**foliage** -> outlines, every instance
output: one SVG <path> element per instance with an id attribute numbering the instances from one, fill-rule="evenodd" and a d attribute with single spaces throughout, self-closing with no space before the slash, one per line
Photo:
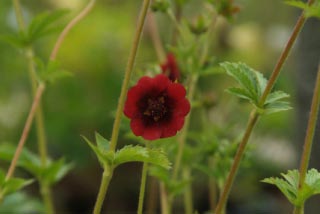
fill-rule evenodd
<path id="1" fill-rule="evenodd" d="M 57 21 L 63 17 L 69 11 L 63 10 L 56 10 L 58 11 L 50 12 L 52 13 L 46 12 L 42 13 L 35 17 L 33 19 L 25 31 L 19 31 L 19 32 L 8 35 L 2 35 L 1 38 L 14 46 L 18 47 L 19 48 L 23 48 L 29 46 L 39 39 L 49 35 L 53 33 L 61 31 L 62 27 L 59 25 L 57 25 Z"/>
<path id="2" fill-rule="evenodd" d="M 58 79 L 65 77 L 68 77 L 72 75 L 72 73 L 63 69 L 60 67 L 60 63 L 57 61 L 51 60 L 46 64 L 42 61 L 39 59 L 35 59 L 36 65 L 37 65 L 38 75 L 39 81 L 43 81 L 52 83 Z"/>
<path id="3" fill-rule="evenodd" d="M 221 63 L 221 67 L 223 67 L 228 75 L 232 77 L 239 83 L 241 87 L 234 87 L 227 89 L 228 92 L 248 101 L 253 104 L 260 113 L 267 114 L 273 113 L 277 112 L 292 109 L 287 101 L 280 101 L 284 98 L 290 97 L 289 95 L 281 91 L 274 91 L 268 95 L 266 101 L 262 104 L 260 104 L 260 98 L 264 91 L 267 84 L 267 79 L 263 77 L 261 73 L 251 68 L 243 63 L 235 63 L 225 62 Z"/>
<path id="4" fill-rule="evenodd" d="M 7 180 L 5 174 L 1 169 L 0 171 L 0 200 L 1 200 L 7 195 L 15 192 L 32 183 L 34 181 L 31 179 L 13 178 L 9 178 L 11 179 Z"/>
<path id="5" fill-rule="evenodd" d="M 64 157 L 54 161 L 48 160 L 48 163 L 44 166 L 41 162 L 40 158 L 35 154 L 25 148 L 22 153 L 18 161 L 18 165 L 29 172 L 40 180 L 49 184 L 54 184 L 61 180 L 73 167 L 73 163 L 66 163 Z M 2 144 L 0 147 L 0 155 L 1 159 L 6 161 L 10 161 L 14 155 L 15 149 L 12 145 L 8 144 Z"/>
<path id="6" fill-rule="evenodd" d="M 44 208 L 42 203 L 37 199 L 30 196 L 23 192 L 16 192 L 7 196 L 3 201 L 0 207 L 0 213 L 13 213 L 17 214 L 36 213 L 45 213 Z"/>
<path id="7" fill-rule="evenodd" d="M 283 178 L 276 178 L 272 177 L 270 178 L 266 178 L 261 182 L 272 184 L 278 187 L 279 189 L 294 206 L 300 207 L 304 204 L 307 199 L 314 195 L 319 194 L 320 194 L 320 173 L 315 169 L 310 169 L 307 173 L 306 177 L 305 182 L 299 190 L 299 171 L 297 170 L 289 170 L 286 174 L 282 173 L 281 174 Z"/>
<path id="8" fill-rule="evenodd" d="M 307 18 L 314 17 L 320 18 L 320 1 L 318 0 L 316 0 L 314 4 L 310 6 L 308 3 L 302 1 L 296 0 L 289 0 L 284 2 L 287 4 L 301 9 L 303 9 L 305 11 L 305 15 Z"/>
<path id="9" fill-rule="evenodd" d="M 89 146 L 96 155 L 102 167 L 109 166 L 116 167 L 121 164 L 129 162 L 145 162 L 160 166 L 166 169 L 170 169 L 170 163 L 163 151 L 159 149 L 151 149 L 143 147 L 138 145 L 134 146 L 130 145 L 126 146 L 115 152 L 109 150 L 109 141 L 101 136 L 100 134 L 96 133 L 95 136 L 97 145 L 95 145 L 91 142 L 85 137 L 83 137 Z"/>

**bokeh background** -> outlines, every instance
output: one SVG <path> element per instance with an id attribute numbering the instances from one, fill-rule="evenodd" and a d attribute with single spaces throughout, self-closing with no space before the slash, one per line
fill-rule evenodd
<path id="1" fill-rule="evenodd" d="M 102 171 L 94 155 L 81 137 L 81 134 L 92 139 L 96 130 L 108 139 L 111 134 L 114 113 L 129 52 L 141 1 L 125 0 L 106 0 L 98 1 L 92 12 L 73 29 L 64 41 L 57 58 L 61 63 L 62 67 L 73 73 L 72 77 L 62 79 L 48 86 L 43 98 L 44 116 L 50 156 L 54 158 L 64 157 L 75 164 L 74 169 L 60 182 L 53 187 L 54 199 L 58 213 L 90 213 L 98 191 Z M 240 173 L 233 189 L 229 205 L 229 214 L 251 214 L 262 213 L 278 214 L 291 212 L 291 206 L 275 187 L 260 182 L 264 177 L 276 176 L 289 169 L 298 168 L 315 76 L 320 54 L 320 25 L 318 20 L 312 19 L 305 25 L 299 40 L 285 66 L 276 87 L 289 93 L 293 109 L 287 112 L 278 113 L 261 119 L 252 139 L 252 162 Z M 280 0 L 237 0 L 242 10 L 231 23 L 222 19 L 218 21 L 210 52 L 219 61 L 242 61 L 268 76 L 288 38 L 300 11 L 286 5 Z M 32 100 L 27 70 L 27 62 L 20 50 L 0 40 L 0 143 L 8 143 L 17 144 Z M 116 170 L 106 199 L 104 213 L 134 213 L 137 205 L 141 164 L 137 163 L 122 165 Z M 212 116 L 219 123 L 238 123 L 239 134 L 248 117 L 250 106 L 244 103 L 239 107 L 238 102 L 223 90 L 235 83 L 223 74 L 217 74 L 200 79 L 201 90 L 216 97 L 217 103 L 212 111 Z M 86 1 L 74 0 L 54 0 L 40 1 L 21 1 L 26 22 L 41 12 L 65 8 L 71 11 L 60 21 L 63 25 L 85 6 Z M 136 79 L 152 65 L 159 63 L 149 35 L 146 28 L 137 58 L 134 77 Z M 17 25 L 11 1 L 0 1 L 0 34 L 17 31 Z M 209 209 L 208 195 L 205 177 L 195 171 L 195 209 L 202 213 Z M 38 41 L 34 46 L 36 55 L 46 61 L 51 51 L 58 34 L 54 34 Z M 160 35 L 164 44 L 168 43 L 173 29 L 169 19 L 163 15 L 156 14 Z M 199 13 L 198 0 L 189 0 L 190 4 L 183 13 L 190 20 Z M 319 131 L 314 142 L 315 146 L 311 162 L 313 167 L 320 168 Z M 308 201 L 306 214 L 318 213 L 320 199 L 315 197 Z M 33 128 L 26 145 L 30 150 L 37 151 L 35 130 Z M 36 183 L 25 189 L 26 193 L 34 198 L 39 198 Z M 120 136 L 119 147 L 132 142 L 128 139 Z M 219 117 L 223 108 L 231 116 L 224 118 Z M 5 170 L 8 163 L 0 163 Z M 184 213 L 178 207 L 176 213 Z M 37 202 L 33 200 L 35 207 Z"/>

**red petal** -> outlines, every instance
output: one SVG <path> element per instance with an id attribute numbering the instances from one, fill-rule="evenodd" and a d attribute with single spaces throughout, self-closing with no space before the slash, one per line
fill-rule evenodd
<path id="1" fill-rule="evenodd" d="M 186 93 L 186 91 L 184 87 L 181 84 L 177 83 L 172 83 L 174 84 L 170 84 L 167 89 L 168 96 L 174 99 L 180 99 L 184 97 L 185 97 Z"/>
<path id="2" fill-rule="evenodd" d="M 160 92 L 165 90 L 171 83 L 171 82 L 168 77 L 162 74 L 160 74 L 156 76 L 153 79 L 153 84 L 154 88 Z"/>
<path id="3" fill-rule="evenodd" d="M 177 130 L 174 126 L 174 128 L 169 126 L 164 126 L 162 132 L 161 138 L 172 137 L 170 136 L 175 136 L 177 132 Z"/>
<path id="4" fill-rule="evenodd" d="M 146 129 L 145 129 L 143 134 L 142 137 L 147 140 L 154 140 L 159 139 L 162 133 L 162 131 L 161 127 L 157 126 L 153 126 L 151 127 L 146 127 Z"/>
<path id="5" fill-rule="evenodd" d="M 127 94 L 127 99 L 125 103 L 124 109 L 124 113 L 127 117 L 132 118 L 135 116 L 138 110 L 137 101 L 144 95 L 140 93 L 142 92 L 142 91 L 141 87 L 137 86 L 135 86 L 130 89 L 129 90 Z"/>
<path id="6" fill-rule="evenodd" d="M 173 114 L 175 116 L 185 116 L 189 113 L 190 109 L 190 104 L 188 100 L 184 98 L 182 99 L 181 99 L 177 101 L 176 102 L 175 109 L 174 107 Z"/>
<path id="7" fill-rule="evenodd" d="M 131 120 L 130 125 L 131 128 L 133 132 L 136 136 L 140 136 L 144 133 L 145 129 L 145 127 L 142 120 L 139 118 L 135 118 Z"/>

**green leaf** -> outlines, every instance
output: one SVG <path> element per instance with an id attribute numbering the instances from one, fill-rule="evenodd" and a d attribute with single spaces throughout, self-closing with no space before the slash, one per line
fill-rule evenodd
<path id="1" fill-rule="evenodd" d="M 314 3 L 310 6 L 306 3 L 301 1 L 291 0 L 287 1 L 285 1 L 286 4 L 302 9 L 305 11 L 305 15 L 307 18 L 314 17 L 320 18 L 320 2 L 318 1 Z"/>
<path id="2" fill-rule="evenodd" d="M 307 199 L 316 194 L 320 194 L 320 173 L 315 169 L 310 169 L 307 173 L 305 180 L 305 182 L 300 190 L 299 188 L 298 190 L 299 182 L 299 174 L 298 170 L 289 170 L 286 175 L 283 173 L 281 174 L 284 179 L 278 178 L 267 178 L 261 181 L 263 182 L 276 185 L 292 204 L 296 206 L 302 206 L 305 202 Z"/>
<path id="3" fill-rule="evenodd" d="M 148 149 L 144 147 L 140 146 L 134 146 L 128 145 L 117 151 L 115 155 L 114 162 L 115 166 L 128 162 L 133 162 L 137 161 L 142 162 L 146 162 L 154 164 L 162 167 L 168 169 L 170 168 L 170 163 L 168 159 L 162 150 L 154 149 Z"/>
<path id="4" fill-rule="evenodd" d="M 24 148 L 21 153 L 17 165 L 25 169 L 34 175 L 40 175 L 41 171 L 41 162 L 39 157 L 35 154 L 30 151 L 26 148 Z M 11 144 L 6 143 L 2 143 L 0 146 L 0 159 L 7 161 L 11 161 L 15 152 L 16 148 L 16 147 Z"/>
<path id="5" fill-rule="evenodd" d="M 265 105 L 268 104 L 272 103 L 281 99 L 290 97 L 290 95 L 282 91 L 276 91 L 271 93 L 270 93 L 267 98 L 265 102 Z"/>
<path id="6" fill-rule="evenodd" d="M 32 183 L 33 181 L 32 179 L 28 179 L 28 180 L 20 178 L 10 178 L 9 180 L 4 182 L 1 186 L 2 194 L 2 196 L 4 196 L 17 191 L 28 185 Z"/>
<path id="7" fill-rule="evenodd" d="M 258 90 L 257 85 L 256 78 L 252 69 L 243 63 L 235 63 L 225 62 L 220 64 L 226 71 L 228 75 L 229 75 L 235 79 L 239 84 L 253 96 L 257 98 L 257 92 Z"/>
<path id="8" fill-rule="evenodd" d="M 103 166 L 113 164 L 114 158 L 114 153 L 110 151 L 104 152 L 106 151 L 101 151 L 98 146 L 96 146 L 86 138 L 87 137 L 82 136 L 83 138 L 87 143 L 92 150 L 96 155 L 102 167 L 105 167 Z"/>
<path id="9" fill-rule="evenodd" d="M 39 77 L 41 81 L 46 81 L 51 83 L 57 80 L 58 79 L 65 77 L 69 77 L 72 76 L 72 73 L 62 69 L 61 70 L 60 63 L 56 61 L 50 60 L 47 65 L 41 60 L 39 59 L 35 59 L 35 62 L 37 66 L 38 74 L 39 72 Z"/>
<path id="10" fill-rule="evenodd" d="M 32 20 L 27 30 L 27 34 L 28 38 L 31 43 L 36 40 L 52 33 L 60 31 L 62 27 L 56 25 L 56 21 L 58 20 L 68 12 L 67 10 L 58 10 L 50 13 L 46 12 L 38 15 Z"/>
<path id="11" fill-rule="evenodd" d="M 258 89 L 258 92 L 257 92 L 259 96 L 259 99 L 260 97 L 264 91 L 266 87 L 267 83 L 267 79 L 263 76 L 263 74 L 257 71 L 254 71 L 256 80 L 257 81 L 257 85 L 260 86 L 256 89 Z"/>
<path id="12" fill-rule="evenodd" d="M 275 102 L 268 104 L 264 107 L 264 112 L 262 113 L 267 114 L 275 113 L 277 112 L 284 111 L 292 109 L 292 107 L 291 107 L 289 102 L 283 101 L 275 101 Z"/>
<path id="13" fill-rule="evenodd" d="M 308 4 L 307 6 L 307 3 L 301 1 L 293 0 L 287 0 L 289 1 L 285 1 L 285 4 L 299 8 L 303 9 L 307 8 Z"/>
<path id="14" fill-rule="evenodd" d="M 243 99 L 246 99 L 250 101 L 250 102 L 254 102 L 255 98 L 256 97 L 254 97 L 246 90 L 242 88 L 231 87 L 233 88 L 228 88 L 226 91 L 230 93 Z"/>
<path id="15" fill-rule="evenodd" d="M 261 181 L 263 182 L 271 184 L 276 185 L 279 189 L 287 198 L 291 203 L 297 206 L 296 201 L 298 194 L 298 189 L 297 191 L 299 179 L 299 174 L 298 170 L 289 170 L 287 173 L 287 174 L 282 173 L 281 175 L 285 178 L 285 180 L 280 178 L 267 178 Z"/>
<path id="16" fill-rule="evenodd" d="M 59 160 L 52 162 L 45 167 L 42 173 L 42 179 L 46 181 L 49 184 L 53 184 L 57 182 L 63 177 L 73 168 L 73 164 L 66 164 L 64 158 L 59 159 Z"/>
<path id="17" fill-rule="evenodd" d="M 21 192 L 15 192 L 5 197 L 2 202 L 0 208 L 0 213 L 5 214 L 16 214 L 37 213 L 45 213 L 45 210 L 43 204 L 39 200 L 28 195 L 20 191 Z"/>
<path id="18" fill-rule="evenodd" d="M 17 48 L 23 48 L 27 46 L 28 42 L 25 40 L 27 40 L 25 34 L 21 32 L 16 33 L 6 34 L 0 35 L 0 40 L 9 44 Z"/>
<path id="19" fill-rule="evenodd" d="M 95 132 L 95 136 L 97 144 L 98 147 L 100 151 L 105 152 L 107 152 L 109 149 L 110 142 L 102 136 L 97 132 Z"/>

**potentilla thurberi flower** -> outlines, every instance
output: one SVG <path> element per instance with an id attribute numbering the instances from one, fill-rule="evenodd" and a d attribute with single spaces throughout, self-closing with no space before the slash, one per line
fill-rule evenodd
<path id="1" fill-rule="evenodd" d="M 147 140 L 152 140 L 174 136 L 183 126 L 185 116 L 190 112 L 190 104 L 186 97 L 186 91 L 183 85 L 176 83 L 170 81 L 168 77 L 162 74 L 160 74 L 152 78 L 144 76 L 140 79 L 136 85 L 129 89 L 126 102 L 124 108 L 124 114 L 131 119 L 130 125 L 133 132 L 136 136 L 141 136 Z"/>
<path id="2" fill-rule="evenodd" d="M 166 60 L 167 61 L 160 65 L 163 73 L 164 74 L 169 77 L 169 79 L 173 82 L 174 82 L 180 78 L 180 71 L 176 61 L 175 56 L 171 53 L 170 52 L 167 56 Z"/>

